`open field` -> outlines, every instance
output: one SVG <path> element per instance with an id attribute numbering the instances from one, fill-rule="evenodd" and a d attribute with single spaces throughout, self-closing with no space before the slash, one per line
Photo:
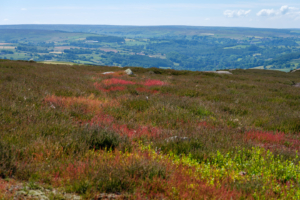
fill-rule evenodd
<path id="1" fill-rule="evenodd" d="M 55 61 L 45 61 L 41 62 L 38 63 L 48 64 L 52 64 L 63 65 L 76 65 L 76 63 L 69 62 Z"/>
<path id="2" fill-rule="evenodd" d="M 233 70 L 233 75 L 186 71 L 165 70 L 154 68 L 131 68 L 136 75 L 127 76 L 119 67 L 108 67 L 76 65 L 54 65 L 31 62 L 0 60 L 0 199 L 11 199 L 27 196 L 35 199 L 37 194 L 46 196 L 50 199 L 72 199 L 81 197 L 83 199 L 101 198 L 108 195 L 121 199 L 300 199 L 300 189 L 299 160 L 300 140 L 300 88 L 293 85 L 300 82 L 300 71 L 292 73 L 260 70 Z M 109 71 L 116 72 L 105 76 L 101 73 Z"/>
<path id="3" fill-rule="evenodd" d="M 0 46 L 0 49 L 15 49 L 15 46 Z"/>

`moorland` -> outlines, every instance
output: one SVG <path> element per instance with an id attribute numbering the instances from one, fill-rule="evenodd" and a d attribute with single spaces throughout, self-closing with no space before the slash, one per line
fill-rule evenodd
<path id="1" fill-rule="evenodd" d="M 124 67 L 128 66 L 141 67 L 154 67 L 166 69 L 201 71 L 208 71 L 226 69 L 251 69 L 249 68 L 279 70 L 288 72 L 299 67 L 300 59 L 300 31 L 296 29 L 266 29 L 244 28 L 209 27 L 171 26 L 155 26 L 151 27 L 135 26 L 60 25 L 1 25 L 0 30 L 0 58 L 14 60 L 32 60 L 42 62 L 52 62 L 57 63 L 66 62 L 73 64 L 106 65 Z"/>
<path id="2" fill-rule="evenodd" d="M 300 139 L 300 87 L 295 87 L 300 81 L 300 71 L 287 73 L 273 70 L 245 69 L 232 70 L 232 74 L 219 74 L 206 72 L 168 69 L 130 67 L 134 74 L 130 76 L 123 72 L 126 68 L 102 66 L 46 64 L 29 61 L 18 61 L 0 60 L 0 199 L 27 198 L 54 199 L 193 199 L 299 199 L 300 167 L 299 159 Z"/>

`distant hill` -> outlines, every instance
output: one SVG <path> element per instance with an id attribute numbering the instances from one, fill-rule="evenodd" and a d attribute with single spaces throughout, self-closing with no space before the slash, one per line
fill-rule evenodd
<path id="1" fill-rule="evenodd" d="M 76 32 L 91 33 L 113 35 L 117 36 L 136 37 L 160 37 L 167 36 L 190 35 L 217 35 L 221 37 L 237 38 L 253 36 L 266 37 L 274 36 L 279 37 L 300 37 L 300 29 L 275 29 L 253 28 L 231 27 L 215 27 L 193 26 L 128 26 L 106 25 L 0 25 L 0 29 L 27 29 L 50 30 L 55 30 L 71 32 Z"/>

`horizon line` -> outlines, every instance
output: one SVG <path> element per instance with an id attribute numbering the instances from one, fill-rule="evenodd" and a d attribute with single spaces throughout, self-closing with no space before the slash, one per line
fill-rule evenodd
<path id="1" fill-rule="evenodd" d="M 20 26 L 33 25 L 37 26 L 42 25 L 50 25 L 48 26 L 58 25 L 62 26 L 67 25 L 88 26 L 112 26 L 137 27 L 161 27 L 165 26 L 174 27 L 178 27 L 182 26 L 189 27 L 202 27 L 221 28 L 241 28 L 260 29 L 279 29 L 283 30 L 296 29 L 300 29 L 300 28 L 276 28 L 258 27 L 239 26 L 209 26 L 191 25 L 123 25 L 105 24 L 0 24 L 0 26 Z"/>

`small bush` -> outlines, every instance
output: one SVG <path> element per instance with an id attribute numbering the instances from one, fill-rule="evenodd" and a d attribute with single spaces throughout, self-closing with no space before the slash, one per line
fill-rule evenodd
<path id="1" fill-rule="evenodd" d="M 179 137 L 175 138 L 177 139 L 173 139 L 170 141 L 166 141 L 159 143 L 158 143 L 157 147 L 159 150 L 160 148 L 162 152 L 167 153 L 171 151 L 175 154 L 178 155 L 187 155 L 191 154 L 193 158 L 197 159 L 202 159 L 203 157 L 202 153 L 201 153 L 204 148 L 204 146 L 203 142 L 197 139 L 193 138 L 185 140 Z"/>
<path id="2" fill-rule="evenodd" d="M 96 149 L 94 150 L 103 149 L 110 149 L 114 150 L 115 148 L 119 146 L 121 140 L 121 136 L 118 134 L 112 131 L 106 130 L 108 129 L 103 129 L 99 127 L 90 127 L 92 128 L 87 128 L 83 131 L 82 136 L 84 138 L 82 138 L 86 143 L 89 149 Z"/>
<path id="3" fill-rule="evenodd" d="M 79 194 L 86 194 L 91 188 L 92 187 L 90 182 L 86 181 L 78 181 L 75 183 L 73 183 L 72 187 L 68 190 L 71 192 L 75 192 Z"/>
<path id="4" fill-rule="evenodd" d="M 193 108 L 189 108 L 189 111 L 195 115 L 198 116 L 202 117 L 211 115 L 212 113 L 204 108 L 202 107 L 191 107 Z"/>

